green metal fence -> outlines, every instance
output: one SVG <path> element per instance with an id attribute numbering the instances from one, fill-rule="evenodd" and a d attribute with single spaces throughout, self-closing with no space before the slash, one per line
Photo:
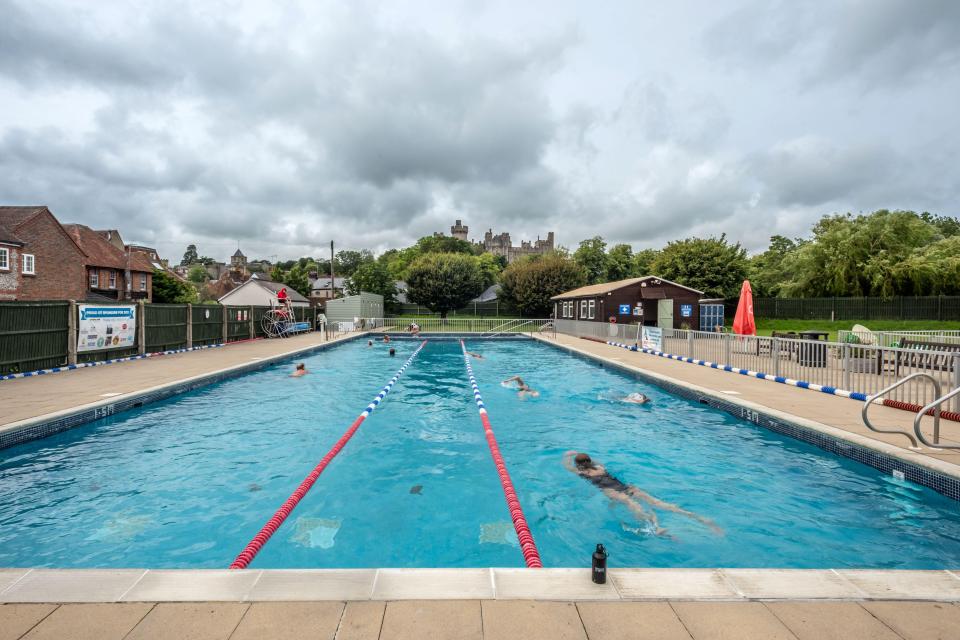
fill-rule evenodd
<path id="1" fill-rule="evenodd" d="M 54 367 L 66 364 L 68 355 L 68 318 L 70 306 L 65 300 L 54 302 L 0 302 L 0 375 Z"/>
<path id="2" fill-rule="evenodd" d="M 754 312 L 759 317 L 789 319 L 845 320 L 916 320 L 955 321 L 960 320 L 960 296 L 903 297 L 898 296 L 890 298 L 862 297 L 856 298 L 754 298 Z M 735 312 L 737 300 L 726 300 L 728 317 L 732 317 Z"/>
<path id="3" fill-rule="evenodd" d="M 146 351 L 150 353 L 185 348 L 187 344 L 187 305 L 183 304 L 155 305 L 144 305 L 145 339 Z"/>
<path id="4" fill-rule="evenodd" d="M 232 342 L 249 339 L 256 336 L 250 336 L 250 317 L 255 307 L 245 306 L 229 306 L 224 308 L 228 317 L 227 342 Z"/>
<path id="5" fill-rule="evenodd" d="M 518 311 L 511 306 L 499 301 L 482 302 L 472 303 L 461 309 L 449 312 L 448 317 L 465 316 L 493 317 L 502 316 L 513 318 L 519 317 Z M 439 317 L 439 314 L 432 312 L 426 307 L 409 303 L 394 305 L 390 310 L 393 316 L 405 316 Z"/>
<path id="6" fill-rule="evenodd" d="M 222 343 L 224 308 L 219 305 L 197 305 L 192 308 L 192 330 L 193 346 L 199 346 Z"/>

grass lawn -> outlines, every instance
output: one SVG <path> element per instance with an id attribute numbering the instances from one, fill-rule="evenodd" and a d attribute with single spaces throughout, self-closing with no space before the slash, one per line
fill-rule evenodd
<path id="1" fill-rule="evenodd" d="M 830 331 L 829 341 L 837 341 L 837 330 L 851 330 L 854 324 L 860 324 L 873 331 L 947 330 L 960 330 L 960 321 L 905 321 L 893 320 L 851 321 L 847 320 L 841 321 L 790 319 L 772 319 L 756 318 L 757 330 L 758 335 L 770 336 L 773 331 L 782 332 L 811 330 Z M 727 326 L 732 326 L 732 318 L 728 318 Z"/>

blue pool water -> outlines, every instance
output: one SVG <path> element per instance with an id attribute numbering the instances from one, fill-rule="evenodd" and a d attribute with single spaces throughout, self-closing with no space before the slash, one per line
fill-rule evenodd
<path id="1" fill-rule="evenodd" d="M 486 356 L 472 363 L 499 442 L 545 566 L 586 566 L 595 543 L 605 543 L 613 566 L 700 567 L 836 567 L 935 568 L 960 566 L 960 503 L 642 383 L 630 376 L 531 341 L 473 341 L 467 347 Z M 415 341 L 396 341 L 397 358 L 388 358 L 385 345 L 354 341 L 305 358 L 310 375 L 294 380 L 289 362 L 44 439 L 0 452 L 0 566 L 113 567 L 226 567 L 417 346 Z M 251 565 L 256 568 L 522 566 L 523 562 L 469 387 L 458 342 L 432 340 Z M 716 521 L 724 530 L 722 537 L 683 516 L 660 510 L 659 517 L 670 536 L 656 536 L 623 505 L 613 505 L 595 486 L 564 469 L 560 459 L 569 449 L 588 451 L 620 480 Z M 518 373 L 542 395 L 524 401 L 499 381 Z M 635 390 L 653 397 L 651 406 L 628 405 L 617 400 Z"/>

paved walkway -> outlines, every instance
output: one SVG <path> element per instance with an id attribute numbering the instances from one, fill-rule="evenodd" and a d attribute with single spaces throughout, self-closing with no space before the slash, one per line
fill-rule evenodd
<path id="1" fill-rule="evenodd" d="M 69 638 L 73 640 L 131 640 L 152 639 L 239 640 L 275 638 L 286 640 L 314 639 L 319 640 L 643 640 L 831 640 L 907 640 L 954 639 L 960 636 L 960 607 L 950 603 L 914 602 L 755 602 L 721 603 L 676 601 L 629 603 L 464 600 L 460 601 L 189 603 L 70 604 L 0 604 L 0 640 L 37 640 Z"/>
<path id="2" fill-rule="evenodd" d="M 324 334 L 315 332 L 290 337 L 285 339 L 261 340 L 231 344 L 221 348 L 207 349 L 49 374 L 41 376 L 0 381 L 0 426 L 54 412 L 70 409 L 132 392 L 162 385 L 232 367 L 309 348 L 324 343 Z"/>
<path id="3" fill-rule="evenodd" d="M 849 399 L 686 363 L 560 334 L 555 338 L 538 336 L 538 338 L 641 369 L 648 372 L 699 386 L 712 391 L 806 419 L 899 447 L 905 457 L 930 457 L 960 466 L 960 452 L 923 447 L 919 452 L 909 449 L 910 441 L 902 435 L 882 434 L 871 431 L 864 426 L 861 415 L 862 403 Z M 912 429 L 913 413 L 882 406 L 873 406 L 870 410 L 871 420 L 880 428 Z M 944 420 L 941 424 L 942 443 L 960 444 L 960 423 Z M 932 418 L 926 418 L 928 438 L 931 432 Z"/>

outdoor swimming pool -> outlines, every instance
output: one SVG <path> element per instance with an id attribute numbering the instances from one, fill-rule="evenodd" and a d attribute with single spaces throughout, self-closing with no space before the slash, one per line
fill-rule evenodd
<path id="1" fill-rule="evenodd" d="M 611 566 L 664 567 L 939 568 L 960 566 L 960 504 L 936 493 L 649 386 L 628 375 L 529 340 L 467 340 L 468 348 L 485 356 L 472 364 L 503 454 L 545 567 L 588 566 L 595 543 L 607 546 Z M 130 567 L 225 568 L 420 343 L 396 340 L 397 358 L 387 357 L 385 344 L 357 340 L 305 357 L 310 375 L 290 379 L 291 364 L 278 365 L 0 452 L 0 567 Z M 433 339 L 252 563 L 253 568 L 407 567 L 497 567 L 524 566 L 469 386 L 459 342 Z M 718 522 L 722 536 L 682 516 L 660 510 L 659 518 L 671 537 L 654 535 L 623 506 L 614 506 L 595 486 L 564 469 L 561 456 L 569 449 L 587 451 L 619 479 Z M 523 400 L 499 381 L 519 373 L 541 396 Z M 629 405 L 617 400 L 635 390 L 652 397 L 652 405 Z"/>

